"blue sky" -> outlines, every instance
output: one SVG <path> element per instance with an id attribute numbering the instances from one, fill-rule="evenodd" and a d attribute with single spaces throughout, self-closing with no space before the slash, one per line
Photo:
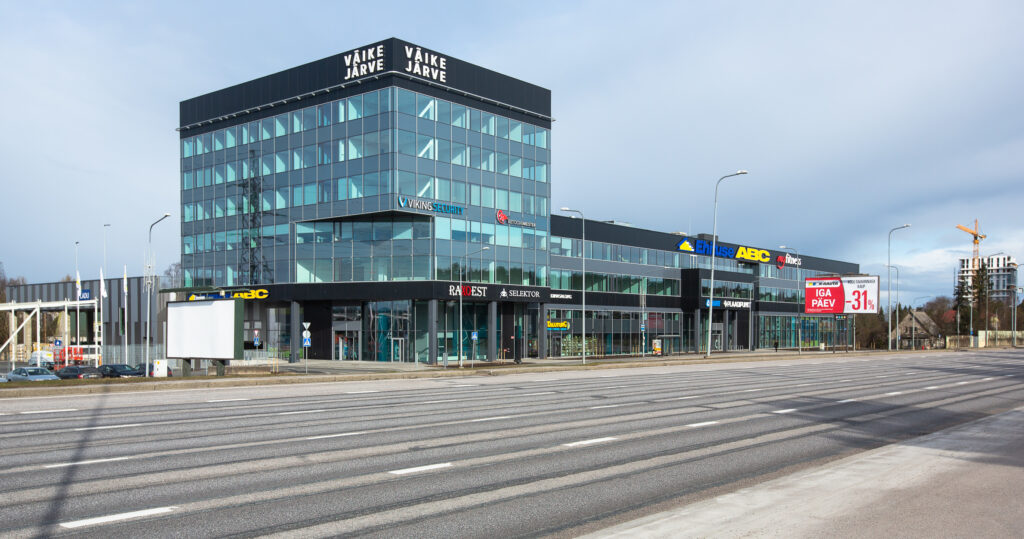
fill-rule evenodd
<path id="1" fill-rule="evenodd" d="M 156 227 L 153 238 L 160 269 L 178 258 L 178 101 L 393 36 L 547 87 L 553 91 L 552 207 L 579 206 L 593 219 L 617 220 L 664 231 L 711 232 L 714 180 L 741 167 L 751 174 L 722 183 L 718 229 L 723 240 L 765 247 L 793 245 L 803 253 L 858 262 L 865 272 L 884 275 L 888 229 L 908 222 L 914 226 L 893 235 L 892 262 L 901 268 L 901 299 L 951 293 L 956 258 L 970 252 L 970 237 L 954 228 L 979 218 L 985 239 L 981 252 L 1024 256 L 1024 119 L 1023 4 L 1019 2 L 750 2 L 520 2 L 515 4 L 394 2 L 305 2 L 283 10 L 280 2 L 103 3 L 95 2 L 0 3 L 0 57 L 4 66 L 4 129 L 0 130 L 4 208 L 0 257 L 9 275 L 23 275 L 31 282 L 53 281 L 74 271 L 74 241 L 80 241 L 79 264 L 83 277 L 96 277 L 103 258 L 103 223 L 110 223 L 107 260 L 111 273 L 141 274 L 147 227 L 166 210 L 174 217 Z"/>

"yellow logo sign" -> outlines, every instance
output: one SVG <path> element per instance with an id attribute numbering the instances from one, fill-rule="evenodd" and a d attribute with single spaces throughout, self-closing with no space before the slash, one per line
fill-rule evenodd
<path id="1" fill-rule="evenodd" d="M 550 329 L 566 330 L 569 329 L 569 321 L 554 322 L 556 321 L 547 321 L 547 328 Z"/>
<path id="2" fill-rule="evenodd" d="M 692 246 L 688 240 L 683 240 L 678 246 L 678 250 L 683 251 L 693 252 L 694 250 L 693 246 Z"/>
<path id="3" fill-rule="evenodd" d="M 758 262 L 769 262 L 771 259 L 769 251 L 750 247 L 739 247 L 735 256 L 735 258 Z"/>

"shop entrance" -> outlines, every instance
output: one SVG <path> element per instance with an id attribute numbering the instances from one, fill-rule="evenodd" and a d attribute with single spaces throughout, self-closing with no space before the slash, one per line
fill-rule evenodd
<path id="1" fill-rule="evenodd" d="M 391 348 L 391 355 L 390 360 L 393 362 L 402 362 L 404 357 L 405 344 L 406 338 L 392 337 L 390 338 Z"/>
<path id="2" fill-rule="evenodd" d="M 362 340 L 361 335 L 362 333 L 358 323 L 336 323 L 333 332 L 333 343 L 332 360 L 357 361 L 361 359 Z M 339 328 L 338 326 L 344 326 L 349 324 L 354 325 L 354 328 L 343 327 Z"/>

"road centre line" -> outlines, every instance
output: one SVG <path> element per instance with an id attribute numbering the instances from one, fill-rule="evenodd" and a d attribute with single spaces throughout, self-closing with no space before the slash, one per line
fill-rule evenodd
<path id="1" fill-rule="evenodd" d="M 852 399 L 847 399 L 838 401 L 838 403 L 844 403 L 859 402 L 858 399 L 850 398 Z"/>
<path id="2" fill-rule="evenodd" d="M 111 425 L 107 426 L 87 427 L 83 427 L 72 429 L 75 431 L 100 430 L 110 429 L 123 428 L 135 427 L 145 425 L 142 423 L 135 423 L 133 424 Z"/>
<path id="3" fill-rule="evenodd" d="M 712 425 L 717 424 L 720 422 L 718 421 L 704 421 L 706 422 L 701 422 L 684 425 L 687 427 L 695 428 Z"/>
<path id="4" fill-rule="evenodd" d="M 368 431 L 356 431 L 354 432 L 350 432 L 334 434 L 326 435 L 311 436 L 304 438 L 307 440 L 311 440 L 332 438 L 352 436 L 364 434 Z"/>
<path id="5" fill-rule="evenodd" d="M 48 469 L 66 467 L 80 465 L 84 465 L 107 462 L 126 460 L 136 458 L 135 456 L 123 456 L 121 457 L 117 457 L 101 459 L 97 459 L 65 463 L 46 465 L 43 467 Z"/>
<path id="6" fill-rule="evenodd" d="M 939 389 L 939 386 L 929 386 L 924 388 L 926 390 L 934 390 Z"/>
<path id="7" fill-rule="evenodd" d="M 417 403 L 411 403 L 414 404 L 434 404 L 443 403 L 456 402 L 460 400 L 458 399 L 445 399 L 443 400 L 425 401 Z"/>
<path id="8" fill-rule="evenodd" d="M 210 403 L 231 402 L 248 401 L 252 399 L 246 398 L 227 398 L 225 399 L 216 399 L 208 400 L 205 402 Z"/>
<path id="9" fill-rule="evenodd" d="M 594 444 L 617 440 L 617 437 L 602 437 L 604 438 L 599 438 L 580 441 L 563 444 L 562 445 L 566 447 L 574 447 L 590 445 Z"/>
<path id="10" fill-rule="evenodd" d="M 605 405 L 593 406 L 588 409 L 592 410 L 597 409 L 614 408 L 622 406 L 624 406 L 624 404 L 614 404 L 610 405 Z"/>
<path id="11" fill-rule="evenodd" d="M 886 396 L 892 396 L 901 395 L 904 393 L 901 391 L 894 391 L 896 392 L 892 392 L 886 393 Z"/>
<path id="12" fill-rule="evenodd" d="M 554 394 L 557 392 L 551 391 L 547 392 L 532 393 L 519 395 L 520 396 L 536 396 Z"/>
<path id="13" fill-rule="evenodd" d="M 455 384 L 448 387 L 476 387 L 476 385 L 474 384 Z"/>
<path id="14" fill-rule="evenodd" d="M 374 393 L 378 393 L 381 391 L 377 390 L 363 390 L 361 391 L 349 391 L 344 393 L 347 394 L 363 394 Z"/>
<path id="15" fill-rule="evenodd" d="M 79 410 L 70 408 L 68 409 L 52 409 L 46 410 L 28 411 L 18 412 L 23 415 L 34 414 L 57 413 L 60 412 L 71 412 Z"/>
<path id="16" fill-rule="evenodd" d="M 167 513 L 173 511 L 179 507 L 174 506 L 161 507 L 143 510 L 110 515 L 68 522 L 59 524 L 61 527 L 70 529 L 136 518 Z"/>
<path id="17" fill-rule="evenodd" d="M 772 413 L 779 414 L 786 414 L 791 413 L 797 411 L 797 409 L 795 408 L 791 408 L 789 409 L 785 409 L 773 411 Z"/>
<path id="18" fill-rule="evenodd" d="M 422 466 L 404 469 L 389 471 L 389 473 L 396 475 L 402 475 L 427 471 L 444 468 L 451 467 L 453 463 L 450 462 L 446 463 L 442 463 Z"/>
<path id="19" fill-rule="evenodd" d="M 481 418 L 470 420 L 468 422 L 481 422 L 499 420 L 512 418 L 514 416 L 495 416 L 493 417 Z"/>

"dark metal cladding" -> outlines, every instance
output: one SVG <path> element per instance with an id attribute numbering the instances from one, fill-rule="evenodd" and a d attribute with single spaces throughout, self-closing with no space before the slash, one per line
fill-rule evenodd
<path id="1" fill-rule="evenodd" d="M 398 85 L 453 100 L 462 92 L 493 102 L 494 112 L 517 112 L 537 125 L 550 128 L 551 94 L 549 90 L 395 38 L 381 41 L 180 102 L 179 126 L 183 128 L 259 107 L 264 110 L 274 103 L 273 114 L 286 111 L 283 101 L 306 95 L 301 101 L 289 103 L 294 108 L 344 97 L 344 92 L 308 96 L 312 93 L 350 83 L 360 79 L 382 85 Z M 351 54 L 376 48 L 383 46 L 382 68 L 363 75 L 346 78 L 351 61 Z M 408 59 L 410 48 L 414 57 L 417 52 L 444 59 L 446 65 L 444 81 L 410 72 L 416 67 Z M 368 86 L 353 83 L 354 93 L 366 92 Z M 465 102 L 479 108 L 481 102 L 474 100 Z M 372 78 L 378 73 L 382 75 L 376 79 Z"/>

